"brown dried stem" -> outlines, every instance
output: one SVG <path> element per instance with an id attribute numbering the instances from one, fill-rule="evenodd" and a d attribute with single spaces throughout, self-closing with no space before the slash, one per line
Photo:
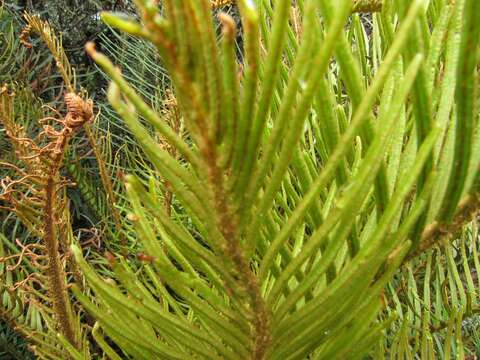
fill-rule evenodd
<path id="1" fill-rule="evenodd" d="M 55 207 L 56 201 L 54 180 L 50 178 L 45 189 L 46 196 L 44 223 L 44 236 L 43 240 L 47 249 L 48 261 L 47 273 L 49 280 L 49 294 L 52 299 L 53 305 L 57 319 L 58 326 L 61 332 L 72 344 L 76 344 L 74 326 L 71 317 L 69 301 L 65 286 L 65 275 L 63 267 L 60 260 L 59 247 L 57 233 Z"/>
<path id="2" fill-rule="evenodd" d="M 4 87 L 0 93 L 2 105 L 6 105 L 0 117 L 15 148 L 17 155 L 26 168 L 21 170 L 17 165 L 10 168 L 18 169 L 22 178 L 15 180 L 7 178 L 0 181 L 2 191 L 0 198 L 10 204 L 21 220 L 25 222 L 28 227 L 41 229 L 38 233 L 43 242 L 46 261 L 47 290 L 50 298 L 58 329 L 72 345 L 80 349 L 80 342 L 76 335 L 69 298 L 66 289 L 66 274 L 63 266 L 61 246 L 65 242 L 67 227 L 63 218 L 67 205 L 63 189 L 68 183 L 60 174 L 63 159 L 72 135 L 81 127 L 93 119 L 93 106 L 91 101 L 85 101 L 76 94 L 71 93 L 65 94 L 65 102 L 67 109 L 67 115 L 61 119 L 55 119 L 53 125 L 43 124 L 43 130 L 36 139 L 27 141 L 22 128 L 17 126 L 13 120 L 13 98 Z M 27 248 L 23 247 L 20 259 Z M 44 118 L 40 123 L 46 123 Z"/>

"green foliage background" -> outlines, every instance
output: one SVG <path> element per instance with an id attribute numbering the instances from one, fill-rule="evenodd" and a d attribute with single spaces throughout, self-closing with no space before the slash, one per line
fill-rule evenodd
<path id="1" fill-rule="evenodd" d="M 211 11 L 208 1 L 165 1 L 159 9 L 153 2 L 137 1 L 137 15 L 103 14 L 103 20 L 112 28 L 98 35 L 98 51 L 88 50 L 99 70 L 79 67 L 78 81 L 95 98 L 98 115 L 90 131 L 78 133 L 67 154 L 63 172 L 77 184 L 69 192 L 71 214 L 69 239 L 76 266 L 65 260 L 70 299 L 78 315 L 78 344 L 72 344 L 59 334 L 45 295 L 14 286 L 36 271 L 25 257 L 15 271 L 9 271 L 21 244 L 42 243 L 11 215 L 2 212 L 3 276 L 3 317 L 34 344 L 34 352 L 39 358 L 232 359 L 459 358 L 473 357 L 479 348 L 479 284 L 478 233 L 480 141 L 478 101 L 480 10 L 476 0 L 384 1 L 382 12 L 367 15 L 351 14 L 352 1 L 303 0 L 243 1 Z M 51 67 L 52 58 L 32 34 L 33 50 L 24 49 L 18 40 L 20 16 L 7 6 L 2 13 L 1 79 L 16 90 L 15 119 L 36 133 L 38 119 L 49 114 L 40 104 L 47 103 L 62 111 L 60 80 Z M 101 175 L 99 159 L 91 150 L 100 152 L 116 198 L 113 203 Z M 15 162 L 5 137 L 1 137 L 2 161 Z M 59 28 L 68 15 L 61 15 L 51 23 Z M 111 80 L 107 103 L 102 85 Z M 11 339 L 12 329 L 7 325 L 2 339 Z M 87 3 L 97 11 L 103 4 Z M 1 175 L 12 176 L 7 168 Z"/>

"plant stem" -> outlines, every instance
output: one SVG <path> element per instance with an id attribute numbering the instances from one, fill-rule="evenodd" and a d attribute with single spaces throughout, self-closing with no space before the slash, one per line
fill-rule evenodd
<path id="1" fill-rule="evenodd" d="M 56 199 L 58 188 L 55 180 L 55 176 L 49 176 L 45 187 L 44 224 L 44 242 L 47 252 L 48 261 L 47 270 L 48 279 L 49 283 L 48 290 L 53 303 L 53 308 L 57 318 L 58 327 L 63 335 L 73 344 L 77 347 L 74 328 L 69 309 L 69 302 L 65 286 L 65 280 L 66 276 L 60 260 L 59 247 L 57 236 L 56 226 L 57 221 L 56 216 Z"/>
<path id="2" fill-rule="evenodd" d="M 213 188 L 215 206 L 218 216 L 218 226 L 226 242 L 225 250 L 227 255 L 232 261 L 239 276 L 240 286 L 245 289 L 249 300 L 249 305 L 252 312 L 253 320 L 253 329 L 252 338 L 254 342 L 251 359 L 257 360 L 264 359 L 271 338 L 269 326 L 269 316 L 266 304 L 261 292 L 257 278 L 252 271 L 248 260 L 240 244 L 236 222 L 228 205 L 227 200 L 227 194 L 225 193 L 222 174 L 218 165 L 213 143 L 207 140 L 207 144 L 204 155 L 207 161 L 209 168 L 210 181 Z"/>
<path id="3" fill-rule="evenodd" d="M 404 262 L 408 261 L 420 255 L 432 247 L 439 242 L 446 239 L 451 238 L 461 230 L 463 226 L 473 220 L 476 215 L 480 213 L 480 201 L 479 194 L 475 193 L 469 195 L 462 200 L 459 205 L 455 216 L 452 222 L 446 223 L 435 222 L 425 227 L 421 240 L 417 248 L 407 256 Z"/>

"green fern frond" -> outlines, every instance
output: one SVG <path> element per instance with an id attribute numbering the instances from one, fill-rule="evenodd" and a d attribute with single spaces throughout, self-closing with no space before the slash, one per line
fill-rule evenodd
<path id="1" fill-rule="evenodd" d="M 106 171 L 112 178 L 108 194 L 114 205 L 96 205 L 111 237 L 105 259 L 73 242 L 71 249 L 83 278 L 71 287 L 85 312 L 95 319 L 91 339 L 83 338 L 76 349 L 61 336 L 56 342 L 46 332 L 44 357 L 62 348 L 76 359 L 103 353 L 110 358 L 157 359 L 290 359 L 437 358 L 466 357 L 474 352 L 465 323 L 478 315 L 478 235 L 480 142 L 478 108 L 478 55 L 480 24 L 476 19 L 480 4 L 475 0 L 352 1 L 306 0 L 237 0 L 240 20 L 213 9 L 210 0 L 155 1 L 137 0 L 138 17 L 103 13 L 105 23 L 128 34 L 105 42 L 106 56 L 89 43 L 85 49 L 111 82 L 107 93 L 111 107 L 105 106 L 93 133 Z M 85 195 L 91 194 L 95 181 L 81 183 Z M 117 244 L 124 235 L 127 246 Z"/>

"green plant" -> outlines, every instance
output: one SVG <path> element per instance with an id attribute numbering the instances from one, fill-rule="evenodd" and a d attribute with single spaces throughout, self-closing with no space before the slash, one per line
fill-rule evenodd
<path id="1" fill-rule="evenodd" d="M 75 288 L 75 295 L 98 321 L 97 326 L 126 354 L 136 359 L 165 358 L 252 358 L 257 359 L 362 358 L 395 318 L 380 319 L 382 290 L 403 263 L 469 222 L 478 211 L 478 137 L 473 137 L 478 125 L 476 82 L 478 35 L 478 1 L 389 1 L 374 21 L 374 38 L 369 44 L 357 18 L 354 22 L 351 41 L 358 45 L 354 52 L 343 30 L 352 9 L 352 1 L 341 1 L 335 8 L 329 1 L 297 1 L 300 25 L 290 21 L 292 1 L 239 1 L 244 37 L 244 68 L 240 70 L 234 48 L 235 22 L 225 14 L 218 15 L 224 30 L 218 46 L 208 1 L 163 1 L 163 13 L 159 16 L 156 2 L 136 1 L 142 22 L 104 13 L 106 23 L 154 43 L 167 68 L 188 137 L 184 141 L 133 89 L 109 60 L 88 44 L 87 52 L 112 79 L 108 99 L 127 124 L 158 174 L 164 177 L 186 217 L 172 217 L 165 212 L 154 178 L 126 177 L 126 187 L 133 209 L 130 219 L 144 248 L 143 265 L 113 256 L 109 257 L 117 283 L 106 282 L 83 260 L 78 246 L 72 248 L 95 297 L 90 300 Z M 140 115 L 180 154 L 177 160 L 140 123 Z M 104 340 L 98 342 L 109 356 L 119 358 Z M 367 57 L 367 46 L 372 46 L 373 56 Z"/>
<path id="2" fill-rule="evenodd" d="M 393 323 L 386 336 L 379 340 L 378 352 L 393 357 L 418 356 L 423 359 L 448 358 L 448 353 L 461 357 L 462 352 L 466 355 L 474 355 L 479 322 L 478 292 L 479 286 L 477 275 L 479 265 L 478 258 L 478 225 L 474 222 L 463 230 L 457 240 L 451 243 L 443 242 L 443 245 L 434 251 L 423 255 L 407 264 L 394 278 L 386 288 L 385 299 L 385 314 L 396 313 L 398 317 Z"/>
<path id="3" fill-rule="evenodd" d="M 35 256 L 24 256 L 33 246 L 1 240 L 13 255 L 3 256 L 4 292 L 2 316 L 37 330 L 35 353 L 43 358 L 220 359 L 277 359 L 448 358 L 472 355 L 476 334 L 465 325 L 478 314 L 478 234 L 475 219 L 480 209 L 480 142 L 478 96 L 480 25 L 477 20 L 480 4 L 477 0 L 341 1 L 334 5 L 328 0 L 237 0 L 242 28 L 229 14 L 211 10 L 232 1 L 184 0 L 136 1 L 139 18 L 103 13 L 104 22 L 142 40 L 124 50 L 113 46 L 106 52 L 121 60 L 122 70 L 89 43 L 86 51 L 111 80 L 107 98 L 129 130 L 123 147 L 111 125 L 125 130 L 108 107 L 101 108 L 107 127 L 86 132 L 99 165 L 106 200 L 90 199 L 95 182 L 85 181 L 72 157 L 66 157 L 66 167 L 78 175 L 80 191 L 106 228 L 109 237 L 105 260 L 73 240 L 71 248 L 77 262 L 72 279 L 62 272 L 60 282 L 71 284 L 81 314 L 67 324 L 75 335 L 59 322 L 62 310 L 30 306 L 26 315 L 18 295 L 42 295 L 31 286 L 25 293 L 11 292 L 11 286 L 28 278 L 28 266 L 36 266 Z M 53 229 L 66 238 L 56 256 L 61 259 L 73 237 L 65 194 L 54 190 L 57 213 L 50 215 L 44 197 L 48 183 L 64 188 L 61 173 L 67 146 L 65 130 L 48 127 L 39 136 L 50 135 L 53 143 L 41 151 L 19 133 L 18 118 L 10 116 L 7 92 L 3 90 L 0 111 L 15 147 L 36 154 L 33 158 L 22 156 L 27 177 L 13 182 L 19 191 L 11 192 L 11 181 L 3 181 L 2 198 L 11 201 L 20 219 L 42 238 Z M 73 72 L 54 35 L 41 21 L 32 18 L 29 22 L 49 46 L 70 92 L 75 91 Z M 83 121 L 93 116 L 89 103 L 69 94 L 67 114 L 81 110 Z M 160 65 L 131 61 L 142 50 L 152 59 L 152 48 L 156 50 Z M 66 304 L 74 301 L 63 288 L 41 300 L 49 303 L 60 292 Z M 38 310 L 46 320 L 45 338 L 38 341 L 43 321 L 37 321 Z M 146 79 L 152 72 L 161 75 L 161 81 Z M 72 142 L 72 155 L 81 146 Z M 99 132 L 105 131 L 105 138 L 100 144 Z M 58 329 L 63 334 L 56 340 L 53 336 Z M 66 128 L 68 116 L 59 123 Z M 74 99 L 83 105 L 71 106 Z"/>
<path id="4" fill-rule="evenodd" d="M 18 359 L 27 360 L 34 359 L 33 354 L 28 351 L 26 341 L 22 337 L 14 333 L 10 327 L 2 322 L 0 324 L 1 328 L 0 337 L 0 359 Z"/>

